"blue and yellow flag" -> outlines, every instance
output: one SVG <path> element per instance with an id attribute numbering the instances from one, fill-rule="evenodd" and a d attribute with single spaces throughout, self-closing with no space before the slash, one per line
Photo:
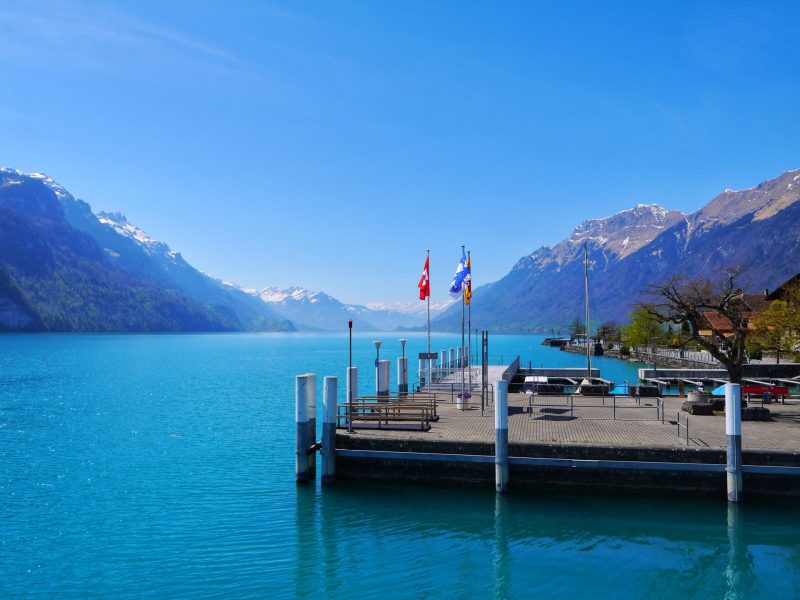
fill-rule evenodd
<path id="1" fill-rule="evenodd" d="M 472 294 L 471 267 L 471 253 L 468 253 L 466 265 L 465 284 L 465 289 L 464 294 L 465 302 L 468 306 L 471 300 Z"/>

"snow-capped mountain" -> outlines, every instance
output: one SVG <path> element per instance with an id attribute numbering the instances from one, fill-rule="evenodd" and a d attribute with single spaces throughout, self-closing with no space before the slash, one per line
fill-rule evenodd
<path id="1" fill-rule="evenodd" d="M 389 304 L 377 303 L 366 305 L 346 304 L 323 292 L 309 290 L 299 286 L 283 289 L 277 286 L 272 286 L 254 293 L 273 308 L 280 315 L 290 320 L 302 329 L 333 331 L 340 331 L 346 328 L 348 320 L 352 319 L 356 328 L 362 331 L 392 331 L 402 327 L 417 327 L 425 322 L 426 314 L 425 303 L 420 302 L 421 310 L 413 305 L 397 303 Z M 438 305 L 436 310 L 440 310 L 447 304 Z M 434 305 L 431 314 L 435 314 Z"/>
<path id="2" fill-rule="evenodd" d="M 797 273 L 800 262 L 800 170 L 793 170 L 749 189 L 737 191 L 727 189 L 689 216 L 654 205 L 640 205 L 606 218 L 589 220 L 580 224 L 569 237 L 551 248 L 546 246 L 519 260 L 507 275 L 490 286 L 476 289 L 473 300 L 473 319 L 495 329 L 520 330 L 563 325 L 583 314 L 583 246 L 588 248 L 590 276 L 590 299 L 592 319 L 625 321 L 635 302 L 645 294 L 648 285 L 662 282 L 671 275 L 679 272 L 691 277 L 714 277 L 722 267 L 744 266 L 742 282 L 751 290 L 773 289 Z M 433 323 L 439 328 L 454 328 L 461 320 L 456 310 L 448 310 Z"/>
<path id="3" fill-rule="evenodd" d="M 239 290 L 226 286 L 195 269 L 165 243 L 152 238 L 119 213 L 93 213 L 89 204 L 75 198 L 51 177 L 41 173 L 26 174 L 15 169 L 0 168 L 0 240 L 4 244 L 0 256 L 0 275 L 7 280 L 0 283 L 0 313 L 4 304 L 15 317 L 4 320 L 0 314 L 0 329 L 156 331 L 167 330 L 291 330 L 294 326 L 274 313 L 265 303 Z M 32 265 L 34 253 L 38 257 L 36 265 Z M 38 255 L 30 249 L 36 245 Z"/>

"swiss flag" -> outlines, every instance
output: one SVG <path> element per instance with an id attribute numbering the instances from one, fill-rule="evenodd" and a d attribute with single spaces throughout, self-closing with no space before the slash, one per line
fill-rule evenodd
<path id="1" fill-rule="evenodd" d="M 425 262 L 421 277 L 418 284 L 420 300 L 423 300 L 430 296 L 429 266 L 429 255 Z"/>

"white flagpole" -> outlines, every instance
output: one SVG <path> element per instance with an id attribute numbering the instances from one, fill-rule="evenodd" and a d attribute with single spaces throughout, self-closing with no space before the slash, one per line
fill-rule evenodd
<path id="1" fill-rule="evenodd" d="M 428 271 L 427 275 L 428 279 L 427 302 L 427 351 L 430 356 L 431 350 L 430 305 L 430 250 L 427 250 L 427 258 L 426 262 L 428 266 Z M 429 358 L 427 362 L 428 366 L 428 370 L 426 379 L 426 383 L 429 390 L 431 382 L 433 362 Z"/>
<path id="2" fill-rule="evenodd" d="M 461 292 L 462 304 L 462 313 L 461 336 L 461 352 L 462 356 L 461 371 L 461 389 L 462 407 L 465 401 L 464 394 L 464 385 L 463 352 L 465 337 L 464 333 L 465 319 L 465 307 L 464 284 L 462 280 Z M 462 244 L 462 257 L 464 256 L 465 246 Z M 466 269 L 466 263 L 463 268 Z"/>
<path id="3" fill-rule="evenodd" d="M 467 341 L 467 360 L 468 378 L 469 390 L 470 396 L 472 391 L 471 362 L 471 313 L 472 295 L 470 295 L 470 301 L 468 311 Z M 471 287 L 471 251 L 469 251 L 467 263 L 470 265 L 470 289 Z"/>

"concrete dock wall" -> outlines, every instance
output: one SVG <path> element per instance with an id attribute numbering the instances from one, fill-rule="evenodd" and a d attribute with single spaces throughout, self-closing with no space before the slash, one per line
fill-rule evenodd
<path id="1" fill-rule="evenodd" d="M 509 474 L 509 490 L 560 491 L 678 495 L 688 494 L 718 498 L 726 496 L 726 479 L 724 469 L 726 459 L 725 450 L 682 448 L 607 447 L 552 444 L 511 444 L 508 451 L 512 458 Z M 493 489 L 495 483 L 494 460 L 494 447 L 492 443 L 404 440 L 380 438 L 355 438 L 339 435 L 336 448 L 342 449 L 439 454 L 444 460 L 428 461 L 337 456 L 336 468 L 337 478 L 475 486 Z M 513 457 L 549 458 L 587 460 L 692 463 L 721 465 L 721 472 L 698 472 L 625 469 L 545 467 L 514 464 Z M 800 498 L 800 477 L 744 472 L 744 485 L 749 496 L 788 496 Z M 745 451 L 742 458 L 745 465 L 767 465 L 800 467 L 800 453 Z M 465 462 L 455 459 L 449 460 L 443 455 L 466 455 L 483 457 L 485 462 Z"/>

